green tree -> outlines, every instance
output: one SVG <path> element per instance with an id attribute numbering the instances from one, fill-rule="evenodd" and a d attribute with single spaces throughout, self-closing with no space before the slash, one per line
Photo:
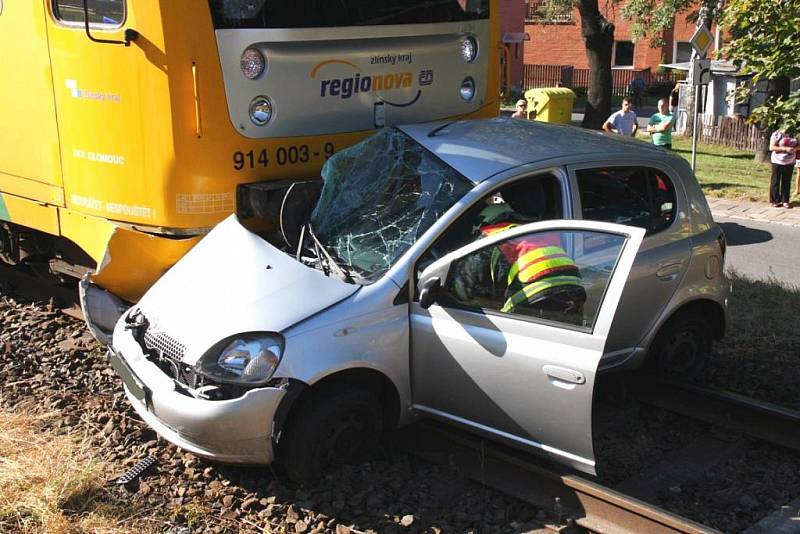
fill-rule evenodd
<path id="1" fill-rule="evenodd" d="M 697 19 L 700 8 L 705 8 L 709 16 L 708 24 L 718 16 L 719 0 L 629 0 L 621 10 L 622 15 L 631 22 L 631 31 L 633 39 L 638 40 L 649 38 L 652 46 L 660 46 L 664 44 L 663 33 L 672 28 L 676 17 L 682 15 L 693 21 Z"/>
<path id="2" fill-rule="evenodd" d="M 790 80 L 800 77 L 800 56 L 798 52 L 800 29 L 800 3 L 796 0 L 728 0 L 722 14 L 722 26 L 730 34 L 730 41 L 721 53 L 741 67 L 743 72 L 752 73 L 754 82 L 763 82 L 767 84 L 767 97 L 765 103 L 753 110 L 751 120 L 759 125 L 762 131 L 761 149 L 756 153 L 756 161 L 766 161 L 768 152 L 768 138 L 770 131 L 777 127 L 784 128 L 794 134 L 800 133 L 800 91 L 790 92 Z"/>
<path id="3" fill-rule="evenodd" d="M 654 45 L 661 45 L 663 32 L 673 26 L 675 17 L 685 14 L 689 19 L 696 19 L 699 9 L 704 7 L 708 13 L 707 23 L 718 22 L 725 32 L 728 43 L 720 52 L 721 56 L 729 59 L 738 65 L 743 73 L 752 74 L 754 82 L 761 82 L 767 85 L 767 95 L 765 103 L 752 111 L 751 121 L 758 124 L 762 132 L 761 149 L 756 152 L 756 161 L 766 161 L 768 154 L 768 138 L 771 130 L 779 126 L 800 134 L 800 94 L 796 92 L 790 94 L 790 80 L 800 76 L 800 56 L 797 49 L 800 30 L 800 0 L 629 0 L 622 10 L 622 15 L 631 21 L 634 38 L 649 37 Z"/>

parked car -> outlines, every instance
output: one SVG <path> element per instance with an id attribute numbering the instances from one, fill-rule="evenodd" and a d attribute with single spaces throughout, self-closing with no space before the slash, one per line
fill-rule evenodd
<path id="1" fill-rule="evenodd" d="M 306 480 L 329 464 L 354 460 L 373 449 L 384 431 L 423 416 L 435 417 L 588 472 L 594 472 L 591 419 L 593 390 L 598 371 L 652 365 L 656 370 L 695 373 L 725 329 L 728 287 L 724 273 L 725 240 L 686 161 L 658 147 L 576 128 L 508 119 L 388 127 L 327 161 L 319 194 L 287 196 L 314 199 L 309 216 L 282 203 L 283 244 L 277 247 L 234 215 L 220 224 L 174 267 L 117 323 L 109 353 L 112 365 L 122 377 L 129 400 L 144 420 L 166 439 L 196 454 L 225 462 L 268 463 L 279 457 L 291 477 Z"/>

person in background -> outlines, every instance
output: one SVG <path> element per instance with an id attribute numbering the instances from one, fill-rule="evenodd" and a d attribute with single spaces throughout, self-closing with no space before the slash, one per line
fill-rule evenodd
<path id="1" fill-rule="evenodd" d="M 624 97 L 622 100 L 622 106 L 620 110 L 612 114 L 605 122 L 602 127 L 604 131 L 621 135 L 635 137 L 638 127 L 636 114 L 631 109 L 632 102 L 630 97 Z"/>
<path id="2" fill-rule="evenodd" d="M 520 99 L 516 102 L 515 111 L 510 117 L 520 119 L 528 119 L 527 108 L 527 101 L 524 99 Z"/>
<path id="3" fill-rule="evenodd" d="M 671 135 L 674 121 L 673 116 L 668 109 L 668 98 L 661 98 L 658 102 L 658 112 L 652 115 L 649 123 L 647 127 L 647 131 L 652 137 L 652 141 L 654 145 L 663 147 L 670 150 L 672 149 L 672 139 Z"/>
<path id="4" fill-rule="evenodd" d="M 679 107 L 680 93 L 680 83 L 676 83 L 670 94 L 669 99 L 669 111 L 675 115 L 675 110 Z"/>
<path id="5" fill-rule="evenodd" d="M 629 89 L 629 93 L 633 100 L 632 99 L 633 106 L 637 109 L 641 108 L 643 104 L 643 98 L 647 85 L 644 79 L 639 74 L 630 82 Z"/>
<path id="6" fill-rule="evenodd" d="M 797 158 L 798 140 L 787 134 L 785 130 L 779 129 L 772 133 L 770 137 L 770 144 L 772 171 L 770 185 L 770 202 L 773 207 L 793 208 L 789 201 L 792 170 Z"/>
<path id="7" fill-rule="evenodd" d="M 795 164 L 796 170 L 796 188 L 795 195 L 800 195 L 800 157 L 798 157 L 796 152 L 796 160 Z"/>

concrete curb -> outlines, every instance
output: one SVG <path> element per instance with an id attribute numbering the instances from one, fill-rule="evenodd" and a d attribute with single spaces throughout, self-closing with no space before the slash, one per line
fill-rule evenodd
<path id="1" fill-rule="evenodd" d="M 757 202 L 739 202 L 726 199 L 712 198 L 707 198 L 712 214 L 715 218 L 719 217 L 733 219 L 753 220 L 773 223 L 800 228 L 800 207 L 795 206 L 795 209 L 777 208 L 773 207 L 769 204 Z"/>

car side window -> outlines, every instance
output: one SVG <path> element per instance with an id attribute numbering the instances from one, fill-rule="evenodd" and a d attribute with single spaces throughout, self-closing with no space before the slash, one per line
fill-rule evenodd
<path id="1" fill-rule="evenodd" d="M 417 276 L 432 262 L 486 235 L 480 229 L 489 222 L 506 221 L 515 225 L 544 220 L 561 219 L 564 215 L 561 182 L 555 175 L 546 174 L 521 179 L 504 185 L 487 195 L 474 205 L 446 230 L 417 263 Z"/>
<path id="2" fill-rule="evenodd" d="M 443 288 L 436 300 L 443 305 L 522 316 L 592 330 L 608 284 L 625 242 L 624 236 L 593 231 L 575 230 L 559 230 L 528 233 L 501 241 L 473 252 L 454 261 L 451 265 Z"/>
<path id="3" fill-rule="evenodd" d="M 125 17 L 125 0 L 86 0 L 88 9 L 90 23 L 103 25 L 120 26 L 124 23 Z M 54 0 L 53 7 L 53 11 L 56 18 L 60 21 L 71 23 L 84 23 L 84 0 Z"/>
<path id="4" fill-rule="evenodd" d="M 617 223 L 640 227 L 645 229 L 648 235 L 664 230 L 672 224 L 677 212 L 675 188 L 669 177 L 662 171 L 650 168 L 638 167 L 609 167 L 605 168 L 585 169 L 576 171 L 583 219 Z"/>

